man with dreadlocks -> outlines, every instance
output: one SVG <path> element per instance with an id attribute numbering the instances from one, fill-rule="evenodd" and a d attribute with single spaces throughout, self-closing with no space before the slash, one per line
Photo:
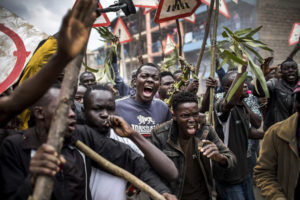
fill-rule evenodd
<path id="1" fill-rule="evenodd" d="M 293 96 L 292 98 L 294 88 L 297 83 L 298 79 L 298 66 L 296 62 L 291 58 L 287 58 L 280 66 L 281 70 L 281 78 L 278 79 L 274 78 L 267 81 L 267 84 L 270 95 L 268 102 L 267 109 L 264 121 L 264 130 L 266 130 L 272 125 L 287 118 L 292 115 L 295 111 L 293 108 Z M 259 96 L 265 96 L 259 81 L 257 83 L 259 92 Z"/>

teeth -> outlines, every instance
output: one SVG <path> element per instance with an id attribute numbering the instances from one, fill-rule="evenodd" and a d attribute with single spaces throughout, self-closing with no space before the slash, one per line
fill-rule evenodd
<path id="1" fill-rule="evenodd" d="M 188 128 L 194 128 L 194 125 L 189 125 Z"/>

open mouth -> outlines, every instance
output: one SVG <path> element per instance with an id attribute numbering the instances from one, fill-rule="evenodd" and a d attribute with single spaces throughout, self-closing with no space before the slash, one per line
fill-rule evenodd
<path id="1" fill-rule="evenodd" d="M 144 96 L 148 97 L 152 97 L 151 96 L 153 92 L 153 87 L 149 86 L 145 86 L 144 89 L 143 93 L 144 95 Z"/>
<path id="2" fill-rule="evenodd" d="M 75 130 L 75 126 L 76 122 L 74 121 L 68 123 L 68 128 L 70 131 L 74 131 Z"/>
<path id="3" fill-rule="evenodd" d="M 187 126 L 187 133 L 191 135 L 195 134 L 196 132 L 196 124 L 191 124 Z"/>

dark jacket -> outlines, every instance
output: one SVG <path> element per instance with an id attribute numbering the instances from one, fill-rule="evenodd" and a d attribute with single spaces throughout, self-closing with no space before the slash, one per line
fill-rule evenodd
<path id="1" fill-rule="evenodd" d="M 36 149 L 37 147 L 23 144 L 28 140 L 34 140 L 34 134 L 30 133 L 30 129 L 25 132 L 24 136 L 19 134 L 6 138 L 3 143 L 2 150 L 3 153 L 0 158 L 0 193 L 1 199 L 27 199 L 32 192 L 33 189 L 30 183 L 29 167 L 30 161 L 30 154 L 32 149 Z M 127 145 L 123 144 L 99 134 L 87 126 L 76 126 L 76 130 L 73 135 L 73 140 L 79 139 L 105 158 L 128 171 L 147 183 L 156 190 L 161 193 L 166 192 L 170 192 L 168 188 L 153 171 L 147 161 L 144 160 L 141 156 L 136 153 Z M 91 171 L 91 166 L 99 168 L 97 164 L 93 162 L 85 155 L 86 183 L 89 183 L 89 179 Z M 57 196 L 52 196 L 52 199 L 64 200 L 69 195 L 62 191 L 61 193 L 56 192 Z M 88 185 L 86 185 L 87 197 L 82 199 L 91 199 L 91 197 Z M 67 187 L 72 183 L 65 181 L 61 187 Z"/>
<path id="2" fill-rule="evenodd" d="M 186 166 L 184 153 L 182 151 L 178 142 L 178 130 L 176 122 L 172 120 L 164 123 L 152 130 L 152 133 L 150 138 L 151 142 L 161 150 L 173 161 L 177 168 L 179 173 L 178 178 L 174 181 L 168 183 L 173 193 L 180 199 L 182 195 L 185 175 L 186 171 Z M 195 139 L 195 150 L 199 164 L 203 174 L 209 194 L 210 198 L 212 198 L 212 193 L 214 185 L 213 182 L 213 178 L 210 161 L 207 157 L 201 156 L 198 150 L 198 144 L 202 138 L 202 135 L 205 129 L 209 129 L 209 133 L 206 139 L 211 141 L 216 144 L 218 148 L 220 153 L 227 157 L 228 168 L 235 166 L 235 157 L 232 153 L 223 143 L 219 138 L 213 129 L 208 125 L 203 125 L 201 130 L 196 132 Z"/>

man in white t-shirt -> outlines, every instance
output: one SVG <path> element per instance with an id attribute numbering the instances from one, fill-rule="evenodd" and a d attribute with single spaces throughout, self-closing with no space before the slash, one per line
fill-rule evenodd
<path id="1" fill-rule="evenodd" d="M 127 144 L 132 147 L 133 150 L 141 154 L 143 152 L 145 159 L 149 161 L 154 170 L 163 178 L 167 180 L 172 180 L 177 178 L 178 173 L 176 168 L 172 161 L 163 153 L 148 141 L 141 135 L 132 129 L 130 125 L 128 125 L 122 117 L 114 116 L 115 108 L 115 101 L 114 94 L 108 86 L 102 85 L 96 85 L 89 88 L 88 89 L 84 96 L 84 113 L 86 118 L 87 124 L 97 130 L 101 134 Z M 125 190 L 127 181 L 103 171 L 93 169 L 90 179 L 90 186 L 92 197 L 93 199 L 102 200 L 119 200 L 126 199 Z M 169 199 L 176 199 L 176 197 L 165 192 L 164 196 Z M 123 136 L 121 138 L 117 135 Z M 114 131 L 110 128 L 113 127 Z"/>

